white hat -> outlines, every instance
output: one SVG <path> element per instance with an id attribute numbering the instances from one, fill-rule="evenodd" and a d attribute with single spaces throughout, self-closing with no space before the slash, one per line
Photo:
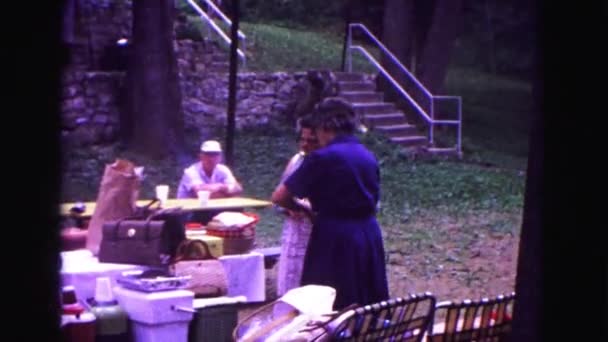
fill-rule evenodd
<path id="1" fill-rule="evenodd" d="M 221 146 L 219 142 L 214 140 L 210 140 L 203 142 L 200 149 L 202 153 L 203 152 L 218 153 L 222 152 Z"/>

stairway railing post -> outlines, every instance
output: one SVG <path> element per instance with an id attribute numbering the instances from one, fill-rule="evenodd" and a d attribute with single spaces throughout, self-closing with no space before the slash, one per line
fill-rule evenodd
<path id="1" fill-rule="evenodd" d="M 457 130 L 458 128 L 457 137 L 457 145 L 458 155 L 461 156 L 462 154 L 462 105 L 461 98 L 459 97 L 457 98 L 458 118 L 458 125 Z"/>
<path id="2" fill-rule="evenodd" d="M 352 24 L 349 23 L 348 26 L 347 42 L 346 47 L 346 56 L 347 72 L 352 72 L 352 54 L 351 50 L 352 40 Z"/>
<path id="3" fill-rule="evenodd" d="M 246 43 L 245 39 L 242 39 L 241 45 L 242 49 L 241 50 L 243 54 L 242 63 L 243 69 L 247 68 L 246 67 Z"/>

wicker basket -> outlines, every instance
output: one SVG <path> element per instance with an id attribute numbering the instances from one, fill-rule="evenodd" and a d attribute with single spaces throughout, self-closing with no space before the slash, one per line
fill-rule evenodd
<path id="1" fill-rule="evenodd" d="M 298 315 L 298 311 L 294 309 L 289 310 L 285 303 L 277 300 L 263 306 L 255 311 L 238 323 L 232 332 L 233 341 L 246 342 L 263 341 L 291 322 Z"/>
<path id="2" fill-rule="evenodd" d="M 206 234 L 212 236 L 221 237 L 223 240 L 223 249 L 224 255 L 239 254 L 245 254 L 250 252 L 255 247 L 255 232 L 256 224 L 259 220 L 259 218 L 256 214 L 250 213 L 243 213 L 246 215 L 253 217 L 254 221 L 247 225 L 238 228 L 232 227 L 229 228 L 215 227 L 211 224 L 207 225 L 206 230 Z"/>

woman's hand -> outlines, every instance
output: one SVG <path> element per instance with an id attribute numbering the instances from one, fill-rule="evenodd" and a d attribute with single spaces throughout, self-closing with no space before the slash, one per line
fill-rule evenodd
<path id="1" fill-rule="evenodd" d="M 308 216 L 305 211 L 293 210 L 286 210 L 286 212 L 287 216 L 293 219 L 295 219 L 300 220 L 308 217 Z"/>

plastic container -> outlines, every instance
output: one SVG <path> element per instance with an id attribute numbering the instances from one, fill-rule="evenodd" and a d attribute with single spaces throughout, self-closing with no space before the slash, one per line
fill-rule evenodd
<path id="1" fill-rule="evenodd" d="M 233 329 L 237 326 L 238 320 L 238 312 L 236 303 L 224 305 L 210 306 L 196 309 L 188 329 L 188 342 L 211 341 L 217 342 L 232 341 L 232 337 Z"/>
<path id="2" fill-rule="evenodd" d="M 95 316 L 96 320 L 95 339 L 96 342 L 114 342 L 126 342 L 130 341 L 129 324 L 128 314 L 121 308 L 116 300 L 108 302 L 98 302 L 91 298 L 87 302 L 90 308 L 91 313 Z"/>
<path id="3" fill-rule="evenodd" d="M 71 251 L 75 250 L 84 249 L 86 246 L 87 230 L 82 229 L 75 227 L 68 227 L 61 230 L 61 251 Z"/>
<path id="4" fill-rule="evenodd" d="M 95 342 L 96 326 L 96 318 L 93 313 L 89 312 L 78 300 L 73 286 L 69 285 L 62 288 L 62 304 L 61 327 L 61 333 L 64 342 Z"/>
<path id="5" fill-rule="evenodd" d="M 191 277 L 189 276 L 177 277 L 164 270 L 150 270 L 146 271 L 140 270 L 134 271 L 126 271 L 116 278 L 116 282 L 122 287 L 141 292 L 150 292 L 169 291 L 184 288 L 187 286 Z"/>
<path id="6" fill-rule="evenodd" d="M 110 277 L 100 277 L 96 279 L 95 297 L 87 299 L 86 303 L 89 309 L 96 319 L 96 325 L 95 342 L 113 341 L 120 342 L 128 342 L 130 338 L 128 326 L 129 321 L 127 313 L 119 306 L 118 302 L 115 298 L 112 289 L 112 283 Z"/>
<path id="7" fill-rule="evenodd" d="M 96 342 L 96 318 L 93 313 L 87 311 L 82 308 L 78 310 L 72 309 L 64 310 L 62 314 L 61 323 L 61 329 L 63 341 L 68 342 Z"/>

